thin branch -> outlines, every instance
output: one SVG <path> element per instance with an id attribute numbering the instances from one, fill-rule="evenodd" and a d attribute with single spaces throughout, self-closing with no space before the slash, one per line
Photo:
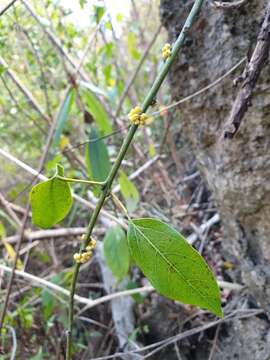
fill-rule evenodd
<path id="1" fill-rule="evenodd" d="M 19 227 L 21 226 L 21 222 L 17 215 L 16 214 L 11 207 L 9 203 L 5 198 L 3 194 L 0 191 L 0 202 L 5 209 L 7 213 L 14 221 Z"/>
<path id="2" fill-rule="evenodd" d="M 31 15 L 37 22 L 40 26 L 45 34 L 46 34 L 48 38 L 58 51 L 60 55 L 64 57 L 72 67 L 74 69 L 76 69 L 78 65 L 76 63 L 64 49 L 61 43 L 48 29 L 43 23 L 39 16 L 35 13 L 35 11 L 28 1 L 26 0 L 21 0 L 21 1 L 27 9 Z M 89 82 L 89 78 L 88 76 L 83 69 L 79 69 L 79 74 L 81 78 L 85 81 Z"/>
<path id="3" fill-rule="evenodd" d="M 25 36 L 29 43 L 32 49 L 34 55 L 37 61 L 40 71 L 42 83 L 44 90 L 44 96 L 46 104 L 47 113 L 48 113 L 50 118 L 52 118 L 52 115 L 50 102 L 48 92 L 46 77 L 43 64 L 38 50 L 36 45 L 33 42 L 31 37 L 28 33 L 28 32 L 24 27 L 19 24 L 18 25 L 19 27 L 22 32 Z"/>
<path id="4" fill-rule="evenodd" d="M 16 250 L 11 274 L 7 288 L 7 290 L 3 306 L 0 318 L 0 331 L 1 331 L 5 317 L 8 305 L 11 292 L 16 269 L 20 251 L 23 240 L 25 230 L 28 218 L 28 214 L 30 211 L 30 200 L 28 200 L 26 207 L 26 211 L 23 218 L 20 229 L 19 239 L 16 246 Z M 55 129 L 57 123 L 58 113 L 50 127 L 48 135 L 46 141 L 39 163 L 38 170 L 38 174 L 42 171 L 47 158 L 53 137 Z M 39 181 L 37 176 L 33 179 L 32 184 L 33 186 Z"/>
<path id="5" fill-rule="evenodd" d="M 10 8 L 14 5 L 17 0 L 13 0 L 5 6 L 0 12 L 0 17 Z"/>
<path id="6" fill-rule="evenodd" d="M 145 50 L 135 70 L 128 81 L 123 91 L 121 96 L 115 113 L 115 118 L 116 116 L 117 118 L 120 113 L 123 103 L 127 95 L 137 76 L 144 62 L 147 57 L 149 52 L 155 41 L 160 32 L 162 25 L 160 25 Z"/>
<path id="7" fill-rule="evenodd" d="M 160 345 L 160 349 L 171 344 L 175 343 L 176 341 L 180 341 L 186 338 L 202 332 L 223 323 L 237 319 L 242 319 L 247 318 L 258 315 L 264 313 L 264 310 L 260 309 L 250 309 L 246 310 L 236 310 L 231 313 L 222 319 L 219 319 L 203 325 L 197 327 L 183 332 L 161 341 L 148 345 L 137 350 L 130 351 L 126 352 L 119 352 L 112 355 L 101 357 L 95 358 L 91 360 L 106 360 L 113 359 L 118 356 L 122 356 L 126 355 L 139 353 L 156 348 Z M 154 351 L 144 356 L 144 359 L 148 358 L 148 357 L 153 355 Z"/>
<path id="8" fill-rule="evenodd" d="M 74 296 L 74 300 L 77 302 L 88 306 L 87 308 L 92 308 L 101 304 L 123 296 L 128 296 L 140 293 L 149 292 L 155 291 L 151 286 L 146 286 L 144 287 L 121 291 L 111 294 L 102 297 L 94 300 L 77 295 Z M 68 297 L 70 296 L 70 291 L 60 286 L 24 271 L 19 270 L 15 270 L 15 275 L 23 278 L 29 281 L 32 285 L 36 285 L 35 284 L 39 287 L 47 288 L 52 290 L 58 293 Z M 0 264 L 0 269 L 8 273 L 12 273 L 12 269 L 10 267 Z"/>
<path id="9" fill-rule="evenodd" d="M 189 235 L 187 238 L 188 243 L 192 245 L 196 241 L 198 237 L 198 233 L 203 234 L 204 232 L 209 230 L 212 226 L 220 221 L 220 217 L 219 214 L 216 214 L 204 223 L 198 228 L 198 232 L 192 233 L 194 234 Z"/>
<path id="10" fill-rule="evenodd" d="M 231 74 L 242 64 L 246 61 L 246 57 L 244 57 L 238 62 L 230 69 L 224 74 L 213 82 L 199 90 L 188 96 L 170 105 L 164 107 L 163 106 L 161 110 L 151 113 L 150 116 L 155 116 L 160 115 L 163 111 L 172 109 L 173 108 L 187 101 L 188 101 L 201 94 L 216 86 L 220 83 L 227 77 Z"/>
<path id="11" fill-rule="evenodd" d="M 218 338 L 221 326 L 221 325 L 220 323 L 217 327 L 213 341 L 213 343 L 209 356 L 208 360 L 212 360 L 216 349 L 217 343 Z"/>
<path id="12" fill-rule="evenodd" d="M 232 2 L 214 1 L 213 2 L 213 7 L 220 10 L 228 10 L 237 9 L 244 5 L 247 1 L 248 0 L 239 0 Z"/>
<path id="13" fill-rule="evenodd" d="M 92 308 L 104 303 L 120 297 L 152 292 L 157 291 L 151 286 L 148 285 L 146 286 L 133 289 L 120 291 L 106 295 L 96 299 L 87 298 L 77 295 L 73 296 L 75 301 L 81 304 L 88 305 L 82 310 L 85 311 L 88 309 Z M 68 297 L 70 296 L 70 291 L 54 283 L 41 278 L 24 271 L 20 270 L 15 270 L 15 275 L 23 278 L 29 281 L 33 285 L 37 284 L 38 287 L 43 287 L 51 289 L 57 293 L 62 294 Z M 220 281 L 217 281 L 218 285 L 222 288 L 226 288 L 232 290 L 239 291 L 243 289 L 243 286 L 237 284 Z M 12 272 L 11 268 L 5 265 L 0 264 L 0 269 L 8 273 Z"/>
<path id="14" fill-rule="evenodd" d="M 17 264 L 22 243 L 28 218 L 28 214 L 30 210 L 30 200 L 28 200 L 26 208 L 26 212 L 23 218 L 20 230 L 20 237 L 17 243 L 16 250 L 10 279 L 8 285 L 3 307 L 2 312 L 0 318 L 0 332 L 3 325 L 8 305 L 13 282 L 14 278 L 15 271 Z M 67 94 L 66 93 L 59 106 L 58 111 L 51 124 L 49 131 L 43 151 L 40 159 L 37 173 L 35 177 L 32 181 L 33 186 L 38 182 L 39 176 L 42 171 L 48 155 L 51 144 L 52 143 L 59 116 L 59 112 L 60 113 Z M 78 73 L 83 62 L 83 60 L 77 65 L 75 76 Z M 87 51 L 89 48 L 89 42 L 87 45 Z M 67 93 L 70 89 L 70 86 L 67 90 Z M 6 66 L 5 62 L 4 64 L 5 68 Z M 26 257 L 27 259 L 28 253 Z"/>
<path id="15" fill-rule="evenodd" d="M 16 359 L 17 345 L 17 340 L 16 333 L 14 328 L 10 326 L 7 326 L 7 328 L 10 332 L 12 337 L 12 350 L 10 356 L 10 360 L 14 360 Z"/>
<path id="16" fill-rule="evenodd" d="M 46 132 L 39 123 L 32 115 L 28 113 L 24 107 L 19 104 L 13 93 L 9 87 L 3 75 L 0 76 L 4 86 L 8 93 L 11 99 L 12 100 L 19 111 L 22 114 L 26 115 L 26 117 L 30 119 L 40 131 L 42 133 L 46 136 Z M 26 103 L 28 100 L 27 98 Z"/>
<path id="17" fill-rule="evenodd" d="M 9 76 L 11 80 L 12 80 L 25 96 L 29 103 L 33 108 L 47 123 L 51 123 L 51 120 L 44 112 L 36 101 L 31 92 L 23 85 L 14 72 L 10 69 L 9 69 L 8 65 L 2 57 L 0 57 L 0 65 L 1 65 L 5 68 L 6 68 L 5 74 Z"/>
<path id="18" fill-rule="evenodd" d="M 270 40 L 270 0 L 268 3 L 265 17 L 262 25 L 257 39 L 257 43 L 249 62 L 248 62 L 242 75 L 238 80 L 238 82 L 241 82 L 241 87 L 234 102 L 232 109 L 223 131 L 222 137 L 232 139 L 235 135 L 238 130 L 245 115 L 248 109 L 251 104 L 251 99 L 260 74 L 264 67 L 269 56 Z"/>
<path id="19" fill-rule="evenodd" d="M 25 239 L 31 241 L 48 239 L 53 238 L 64 237 L 73 236 L 77 236 L 81 235 L 85 233 L 86 229 L 85 227 L 80 227 L 76 228 L 63 228 L 59 229 L 41 230 L 33 232 L 26 230 L 24 235 Z M 5 239 L 8 243 L 12 244 L 16 243 L 19 239 L 19 235 L 13 235 L 15 236 L 10 236 L 5 238 Z"/>

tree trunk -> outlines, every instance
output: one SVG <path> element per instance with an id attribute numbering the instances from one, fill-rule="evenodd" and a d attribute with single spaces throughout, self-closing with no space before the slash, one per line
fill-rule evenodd
<path id="1" fill-rule="evenodd" d="M 214 196 L 224 227 L 224 239 L 223 244 L 224 252 L 238 271 L 238 280 L 242 281 L 247 287 L 254 306 L 262 307 L 268 313 L 270 303 L 270 126 L 270 68 L 268 62 L 260 76 L 253 96 L 253 100 L 234 139 L 221 140 L 223 128 L 238 90 L 233 84 L 233 79 L 240 75 L 243 69 L 244 64 L 231 76 L 223 80 L 221 84 L 183 104 L 180 109 L 183 126 L 183 136 L 190 144 L 200 170 Z M 231 68 L 255 46 L 257 37 L 265 12 L 266 0 L 250 0 L 236 10 L 219 10 L 211 6 L 211 1 L 207 1 L 201 14 L 195 25 L 182 53 L 178 58 L 170 74 L 170 81 L 173 98 L 178 100 L 194 92 L 211 83 Z M 269 322 L 267 316 L 250 318 L 247 320 L 237 320 L 227 325 L 226 334 L 222 331 L 217 345 L 219 349 L 213 359 L 236 359 L 255 360 L 270 359 L 270 343 Z M 170 42 L 173 42 L 180 30 L 193 2 L 184 0 L 161 0 L 161 19 L 169 34 Z M 199 350 L 186 359 L 204 359 Z"/>

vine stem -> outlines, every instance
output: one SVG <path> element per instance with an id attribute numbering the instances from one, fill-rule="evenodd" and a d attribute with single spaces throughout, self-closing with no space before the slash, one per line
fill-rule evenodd
<path id="1" fill-rule="evenodd" d="M 186 36 L 199 13 L 204 2 L 204 0 L 196 0 L 176 41 L 172 49 L 171 54 L 164 64 L 146 97 L 142 105 L 142 112 L 145 113 L 155 98 L 172 65 L 184 43 Z M 126 137 L 123 142 L 116 160 L 109 174 L 107 179 L 102 187 L 102 191 L 95 209 L 90 219 L 82 246 L 80 252 L 84 251 L 90 240 L 92 232 L 97 221 L 100 212 L 106 199 L 110 194 L 112 184 L 136 132 L 138 128 L 138 125 L 131 125 Z M 72 360 L 72 335 L 74 312 L 74 297 L 76 288 L 76 284 L 80 267 L 80 264 L 76 263 L 74 267 L 70 293 L 69 304 L 68 329 L 67 333 L 66 356 L 66 360 Z"/>

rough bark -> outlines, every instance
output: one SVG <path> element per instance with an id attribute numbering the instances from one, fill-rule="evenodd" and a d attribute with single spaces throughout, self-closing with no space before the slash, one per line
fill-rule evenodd
<path id="1" fill-rule="evenodd" d="M 260 76 L 253 95 L 252 101 L 239 130 L 233 139 L 220 140 L 225 125 L 238 90 L 233 86 L 233 77 L 228 78 L 220 85 L 182 105 L 180 109 L 184 139 L 190 143 L 199 168 L 215 198 L 224 227 L 224 252 L 233 262 L 243 283 L 247 285 L 255 304 L 264 308 L 268 313 L 270 306 L 270 155 L 270 69 L 269 60 Z M 177 100 L 192 93 L 215 80 L 229 69 L 248 53 L 250 47 L 254 48 L 259 31 L 265 12 L 267 1 L 261 0 L 249 0 L 239 8 L 225 11 L 216 9 L 207 1 L 200 17 L 195 25 L 191 36 L 170 74 L 170 80 L 173 97 Z M 269 329 L 268 319 L 255 318 L 247 320 L 234 322 L 227 330 L 227 336 L 220 336 L 219 345 L 221 353 L 217 352 L 214 359 L 239 359 L 256 360 L 269 359 L 270 353 Z M 193 1 L 177 0 L 161 0 L 161 19 L 168 31 L 170 42 L 174 40 L 181 27 Z M 190 359 L 205 359 L 194 353 Z M 238 76 L 244 68 L 238 70 Z"/>

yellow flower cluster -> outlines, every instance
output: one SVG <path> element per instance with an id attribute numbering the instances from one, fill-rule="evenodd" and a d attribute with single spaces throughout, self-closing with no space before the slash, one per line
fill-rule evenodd
<path id="1" fill-rule="evenodd" d="M 166 43 L 162 49 L 162 56 L 165 61 L 171 54 L 171 45 L 168 43 Z"/>
<path id="2" fill-rule="evenodd" d="M 75 253 L 73 257 L 76 263 L 84 264 L 85 263 L 92 257 L 92 252 L 96 245 L 96 240 L 92 239 L 91 239 L 89 244 L 86 248 L 84 252 L 80 253 Z"/>
<path id="3" fill-rule="evenodd" d="M 142 113 L 142 109 L 138 106 L 136 106 L 136 107 L 132 109 L 128 115 L 128 119 L 131 120 L 129 121 L 136 125 L 143 125 L 147 124 L 150 120 L 150 118 L 146 113 Z"/>

